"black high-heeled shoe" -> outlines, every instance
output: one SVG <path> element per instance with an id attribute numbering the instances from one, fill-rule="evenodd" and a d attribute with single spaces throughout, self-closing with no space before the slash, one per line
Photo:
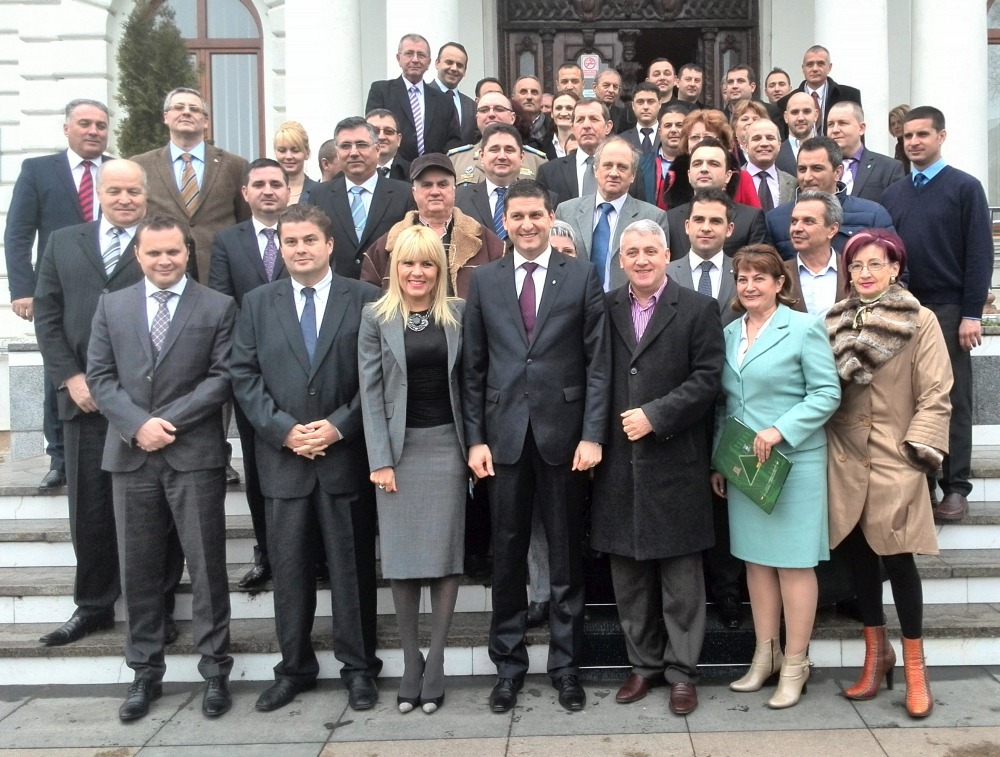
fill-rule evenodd
<path id="1" fill-rule="evenodd" d="M 443 692 L 440 696 L 432 698 L 425 698 L 421 697 L 421 707 L 424 713 L 431 714 L 438 710 L 443 704 L 445 699 L 445 695 Z"/>
<path id="2" fill-rule="evenodd" d="M 420 706 L 421 700 L 419 696 L 411 698 L 397 695 L 397 704 L 400 714 L 407 714 Z"/>

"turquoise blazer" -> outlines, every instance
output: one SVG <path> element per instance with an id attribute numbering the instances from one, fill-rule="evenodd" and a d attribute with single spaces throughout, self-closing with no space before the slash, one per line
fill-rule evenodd
<path id="1" fill-rule="evenodd" d="M 716 444 L 726 416 L 734 416 L 756 431 L 775 426 L 785 440 L 775 448 L 785 454 L 823 447 L 827 444 L 824 425 L 840 405 L 841 388 L 829 339 L 822 319 L 779 305 L 769 325 L 752 345 L 740 367 L 737 358 L 743 318 L 733 321 L 725 327 L 726 359 L 723 369 L 722 382 L 725 401 L 725 413 L 716 425 Z"/>

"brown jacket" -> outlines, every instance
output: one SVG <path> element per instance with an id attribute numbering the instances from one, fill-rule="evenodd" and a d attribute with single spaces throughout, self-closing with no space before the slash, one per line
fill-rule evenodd
<path id="1" fill-rule="evenodd" d="M 453 222 L 450 247 L 448 251 L 449 263 L 450 291 L 460 298 L 466 300 L 473 270 L 479 266 L 500 258 L 504 253 L 504 244 L 493 232 L 455 208 L 453 212 Z M 389 259 L 397 238 L 404 229 L 418 224 L 418 211 L 409 211 L 401 221 L 392 226 L 388 232 L 373 243 L 364 254 L 360 279 L 386 289 L 389 281 Z"/>
<path id="2" fill-rule="evenodd" d="M 798 268 L 798 260 L 797 256 L 789 260 L 783 261 L 790 287 L 788 295 L 797 301 L 790 307 L 794 310 L 804 313 L 808 312 L 803 296 L 800 274 Z M 843 260 L 843 255 L 837 252 L 837 300 L 847 296 L 850 282 Z"/>
<path id="3" fill-rule="evenodd" d="M 939 553 L 926 478 L 938 468 L 940 455 L 910 445 L 917 442 L 946 454 L 951 409 L 949 394 L 953 381 L 947 349 L 936 317 L 905 290 L 895 284 L 875 308 L 875 313 L 860 332 L 852 326 L 859 301 L 856 297 L 837 303 L 825 318 L 843 386 L 841 407 L 828 422 L 829 546 L 836 547 L 859 522 L 869 544 L 877 554 Z M 878 318 L 878 310 L 891 317 Z"/>

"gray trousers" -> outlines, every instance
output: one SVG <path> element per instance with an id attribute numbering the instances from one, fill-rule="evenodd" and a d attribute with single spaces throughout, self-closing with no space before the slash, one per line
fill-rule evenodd
<path id="1" fill-rule="evenodd" d="M 698 677 L 697 665 L 705 636 L 706 618 L 705 586 L 701 552 L 654 560 L 639 560 L 610 554 L 611 572 L 618 610 L 633 673 L 652 679 L 663 675 L 668 684 L 693 681 Z"/>

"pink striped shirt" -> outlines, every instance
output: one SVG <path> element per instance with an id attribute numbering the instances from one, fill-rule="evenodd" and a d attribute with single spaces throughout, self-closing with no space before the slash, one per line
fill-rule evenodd
<path id="1" fill-rule="evenodd" d="M 631 315 L 637 344 L 642 337 L 654 312 L 656 306 L 666 286 L 668 279 L 665 277 L 664 281 L 656 292 L 650 296 L 646 306 L 642 306 L 634 294 L 631 285 L 629 285 L 629 295 L 631 303 Z"/>

